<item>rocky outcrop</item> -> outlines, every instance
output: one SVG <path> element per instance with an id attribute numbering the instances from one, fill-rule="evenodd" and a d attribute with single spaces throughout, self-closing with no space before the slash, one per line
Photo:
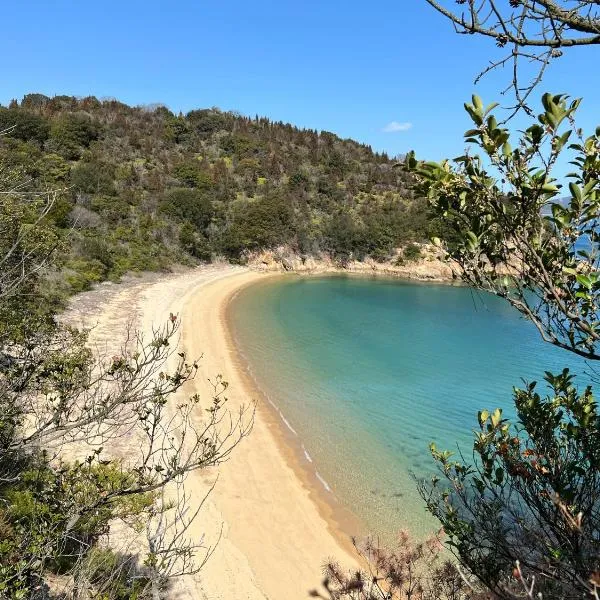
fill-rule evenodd
<path id="1" fill-rule="evenodd" d="M 391 260 L 380 262 L 368 257 L 361 261 L 355 260 L 349 260 L 343 263 L 335 260 L 327 254 L 322 254 L 317 257 L 300 255 L 294 252 L 287 245 L 275 249 L 252 253 L 247 256 L 247 265 L 251 268 L 259 271 L 272 272 L 292 272 L 310 274 L 339 273 L 379 274 L 423 281 L 438 281 L 449 282 L 457 279 L 458 268 L 448 260 L 443 259 L 438 249 L 431 245 L 423 244 L 420 248 L 420 258 L 413 260 L 404 260 L 402 250 L 399 248 Z"/>

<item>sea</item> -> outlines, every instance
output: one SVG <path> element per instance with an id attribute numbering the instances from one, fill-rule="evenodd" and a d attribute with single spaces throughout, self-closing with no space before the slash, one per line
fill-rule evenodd
<path id="1" fill-rule="evenodd" d="M 543 378 L 545 371 L 560 372 L 565 366 L 577 373 L 576 382 L 580 388 L 589 383 L 592 366 L 578 357 L 543 342 L 534 326 L 500 298 L 462 286 L 413 283 L 390 279 L 349 276 L 302 277 L 291 275 L 269 279 L 243 289 L 229 304 L 228 319 L 240 359 L 294 443 L 304 467 L 313 473 L 323 495 L 358 518 L 366 532 L 389 539 L 402 529 L 422 538 L 440 526 L 427 512 L 417 489 L 417 481 L 430 478 L 436 468 L 429 451 L 430 442 L 470 459 L 478 410 L 501 408 L 505 417 L 514 417 L 513 388 L 537 380 L 540 391 L 548 391 Z"/>

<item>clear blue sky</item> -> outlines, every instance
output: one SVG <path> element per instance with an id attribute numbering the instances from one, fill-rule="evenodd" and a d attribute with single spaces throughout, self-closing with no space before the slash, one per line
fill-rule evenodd
<path id="1" fill-rule="evenodd" d="M 34 0 L 8 3 L 3 8 L 4 33 L 0 39 L 2 60 L 1 104 L 29 93 L 111 96 L 130 104 L 164 103 L 175 111 L 214 106 L 251 115 L 257 114 L 307 127 L 326 130 L 370 144 L 393 155 L 414 148 L 419 156 L 437 159 L 463 152 L 462 133 L 469 125 L 461 104 L 473 93 L 473 78 L 498 51 L 492 42 L 472 36 L 460 36 L 422 0 L 342 1 L 223 1 L 186 0 L 170 1 L 106 0 L 99 2 Z M 540 89 L 586 96 L 580 123 L 588 129 L 600 122 L 600 80 L 596 75 L 600 57 L 600 47 L 574 50 L 555 64 Z M 507 72 L 493 75 L 475 89 L 487 102 L 497 98 L 508 78 Z M 397 132 L 382 131 L 391 122 L 403 124 Z"/>

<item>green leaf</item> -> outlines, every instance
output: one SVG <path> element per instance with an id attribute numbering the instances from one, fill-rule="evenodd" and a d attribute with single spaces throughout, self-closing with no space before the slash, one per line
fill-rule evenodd
<path id="1" fill-rule="evenodd" d="M 471 251 L 472 250 L 473 250 L 478 246 L 479 240 L 475 233 L 471 231 L 467 231 L 466 233 L 467 239 L 467 245 Z"/>
<path id="2" fill-rule="evenodd" d="M 589 290 L 593 289 L 592 288 L 592 283 L 593 283 L 589 276 L 588 276 L 584 274 L 578 274 L 576 277 L 577 282 L 582 286 Z"/>
<path id="3" fill-rule="evenodd" d="M 483 410 L 478 412 L 478 420 L 481 427 L 483 427 L 483 426 L 489 417 L 489 411 L 485 410 Z"/>
<path id="4" fill-rule="evenodd" d="M 501 420 L 502 413 L 501 409 L 497 408 L 494 412 L 491 417 L 491 420 L 493 427 L 497 427 Z"/>
<path id="5" fill-rule="evenodd" d="M 583 198 L 583 197 L 582 193 L 580 189 L 574 182 L 570 182 L 569 185 L 569 189 L 571 194 L 573 198 L 575 198 L 580 202 L 582 202 Z"/>

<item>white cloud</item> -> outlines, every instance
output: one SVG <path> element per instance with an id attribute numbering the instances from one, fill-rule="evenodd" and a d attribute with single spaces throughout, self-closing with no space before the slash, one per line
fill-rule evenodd
<path id="1" fill-rule="evenodd" d="M 383 132 L 390 133 L 395 132 L 406 131 L 412 128 L 412 122 L 402 122 L 392 121 L 385 126 L 382 130 Z"/>

